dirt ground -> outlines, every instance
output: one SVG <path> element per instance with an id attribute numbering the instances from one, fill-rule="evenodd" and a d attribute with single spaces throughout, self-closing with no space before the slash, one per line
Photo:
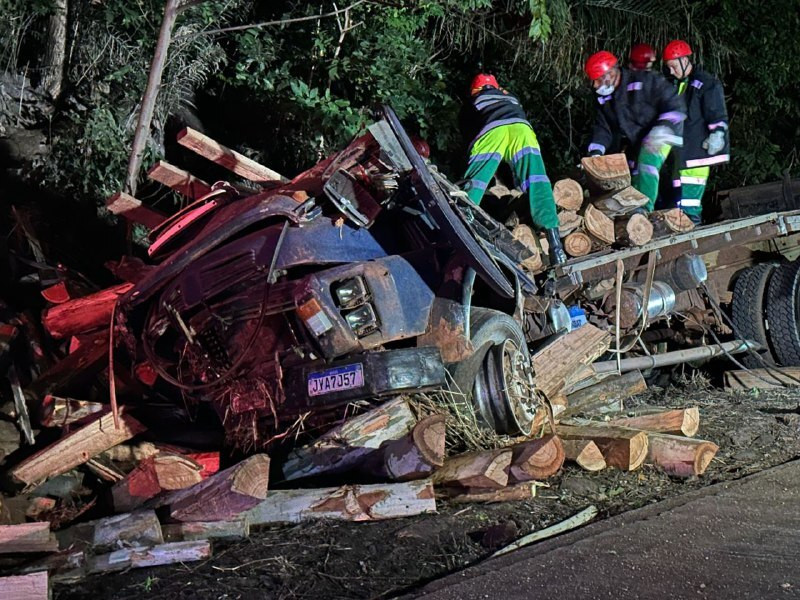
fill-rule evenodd
<path id="1" fill-rule="evenodd" d="M 616 470 L 588 473 L 567 464 L 533 500 L 489 505 L 438 504 L 438 514 L 374 523 L 317 522 L 255 530 L 247 541 L 215 545 L 213 558 L 201 563 L 138 570 L 91 578 L 81 583 L 56 588 L 54 598 L 60 600 L 149 598 L 202 599 L 386 598 L 412 590 L 423 583 L 482 560 L 494 550 L 523 535 L 561 520 L 594 503 L 603 518 L 720 482 L 739 478 L 800 456 L 800 391 L 782 390 L 731 394 L 708 386 L 705 380 L 672 384 L 665 388 L 651 387 L 648 392 L 629 400 L 626 404 L 677 407 L 699 406 L 701 415 L 699 437 L 716 442 L 721 449 L 703 477 L 686 480 L 672 479 L 649 466 L 631 473 Z"/>

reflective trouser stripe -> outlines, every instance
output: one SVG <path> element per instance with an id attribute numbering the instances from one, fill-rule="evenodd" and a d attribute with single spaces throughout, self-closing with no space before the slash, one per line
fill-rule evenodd
<path id="1" fill-rule="evenodd" d="M 679 170 L 681 185 L 681 198 L 678 204 L 695 222 L 699 222 L 702 211 L 702 200 L 710 172 L 710 168 L 706 166 Z"/>

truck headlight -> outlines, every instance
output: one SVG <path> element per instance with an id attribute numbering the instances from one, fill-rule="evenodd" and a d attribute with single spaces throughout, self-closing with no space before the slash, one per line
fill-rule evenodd
<path id="1" fill-rule="evenodd" d="M 339 306 L 345 309 L 354 307 L 364 303 L 367 299 L 369 295 L 368 290 L 364 281 L 360 276 L 342 281 L 335 289 L 335 293 Z"/>
<path id="2" fill-rule="evenodd" d="M 343 316 L 354 333 L 360 337 L 366 335 L 377 328 L 377 318 L 371 304 L 364 304 Z"/>

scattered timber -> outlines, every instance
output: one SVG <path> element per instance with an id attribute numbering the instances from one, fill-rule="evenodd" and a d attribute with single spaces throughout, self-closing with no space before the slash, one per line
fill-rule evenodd
<path id="1" fill-rule="evenodd" d="M 558 213 L 559 227 L 559 236 L 563 238 L 577 229 L 583 224 L 583 218 L 573 211 L 562 210 Z"/>
<path id="2" fill-rule="evenodd" d="M 411 432 L 397 440 L 385 442 L 374 454 L 369 456 L 365 470 L 375 475 L 395 481 L 405 481 L 427 477 L 444 464 L 445 448 L 446 416 L 437 414 L 425 418 L 415 425 Z"/>
<path id="3" fill-rule="evenodd" d="M 113 416 L 110 411 L 95 416 L 93 420 L 82 427 L 67 434 L 59 440 L 18 464 L 11 472 L 12 476 L 19 481 L 29 485 L 66 472 L 90 459 L 100 453 L 143 432 L 147 428 L 125 412 L 123 407 L 119 413 L 120 429 L 115 429 Z"/>
<path id="4" fill-rule="evenodd" d="M 531 252 L 531 256 L 522 261 L 522 266 L 530 272 L 536 274 L 544 269 L 544 264 L 538 243 L 538 239 L 529 226 L 522 224 L 518 224 L 512 231 L 512 237 L 521 243 Z"/>
<path id="5" fill-rule="evenodd" d="M 577 464 L 585 470 L 590 471 L 599 471 L 605 469 L 607 465 L 602 453 L 595 442 L 591 440 L 579 440 L 562 440 L 565 458 Z"/>
<path id="6" fill-rule="evenodd" d="M 48 574 L 45 570 L 40 572 L 16 576 L 0 577 L 0 600 L 49 600 L 50 596 Z"/>
<path id="7" fill-rule="evenodd" d="M 187 128 L 178 133 L 177 140 L 179 144 L 248 180 L 259 183 L 288 181 L 278 173 L 231 149 L 219 143 L 207 136 L 191 128 Z"/>
<path id="8" fill-rule="evenodd" d="M 653 236 L 653 226 L 646 216 L 638 213 L 618 218 L 614 222 L 616 242 L 621 245 L 626 246 L 640 246 L 645 244 L 651 240 Z"/>
<path id="9" fill-rule="evenodd" d="M 670 475 L 681 477 L 688 477 L 703 474 L 719 449 L 717 445 L 709 441 L 667 434 L 647 432 L 649 443 L 647 454 L 647 461 L 656 465 Z"/>
<path id="10" fill-rule="evenodd" d="M 62 550 L 91 550 L 94 554 L 118 548 L 120 544 L 143 547 L 160 544 L 164 542 L 161 526 L 155 512 L 151 510 L 117 515 L 74 525 L 57 533 L 59 545 Z"/>
<path id="11" fill-rule="evenodd" d="M 615 418 L 608 422 L 612 425 L 627 427 L 644 430 L 648 432 L 657 432 L 679 434 L 689 437 L 695 436 L 699 428 L 699 410 L 696 406 L 690 408 L 670 410 L 647 415 L 642 415 L 623 418 Z"/>
<path id="12" fill-rule="evenodd" d="M 212 190 L 210 185 L 204 181 L 194 176 L 187 171 L 181 169 L 165 161 L 161 160 L 156 163 L 148 170 L 147 175 L 151 180 L 156 181 L 170 188 L 176 192 L 190 199 L 195 200 L 211 192 Z"/>
<path id="13" fill-rule="evenodd" d="M 622 400 L 639 393 L 646 391 L 647 385 L 640 371 L 634 370 L 619 376 L 608 377 L 596 384 L 572 393 L 568 395 L 568 407 L 560 416 L 564 418 L 582 414 L 604 414 L 622 411 Z"/>
<path id="14" fill-rule="evenodd" d="M 348 485 L 323 489 L 279 490 L 271 491 L 268 498 L 247 512 L 244 516 L 252 526 L 286 522 L 297 522 L 316 519 L 330 519 L 352 521 L 371 521 L 410 516 L 419 514 L 435 512 L 436 508 L 433 486 L 430 479 L 407 482 L 371 485 Z"/>
<path id="15" fill-rule="evenodd" d="M 557 181 L 553 187 L 553 193 L 556 205 L 564 210 L 576 212 L 581 209 L 584 199 L 583 189 L 577 181 L 568 178 Z"/>
<path id="16" fill-rule="evenodd" d="M 631 185 L 631 178 L 627 160 L 623 153 L 581 158 L 581 164 L 588 181 L 590 188 L 600 192 L 623 190 Z"/>
<path id="17" fill-rule="evenodd" d="M 111 491 L 114 508 L 118 513 L 132 510 L 164 491 L 171 491 L 187 488 L 201 481 L 202 466 L 196 462 L 184 456 L 166 453 L 160 454 L 146 458 L 123 479 L 114 485 Z"/>
<path id="18" fill-rule="evenodd" d="M 245 518 L 226 521 L 202 522 L 193 522 L 169 524 L 162 525 L 162 531 L 165 542 L 189 541 L 210 539 L 230 541 L 249 538 L 249 523 Z"/>
<path id="19" fill-rule="evenodd" d="M 662 237 L 690 231 L 694 229 L 694 225 L 687 215 L 679 208 L 656 211 L 649 213 L 648 217 L 653 226 L 653 237 Z"/>
<path id="20" fill-rule="evenodd" d="M 590 204 L 584 209 L 583 216 L 583 226 L 586 232 L 590 234 L 602 244 L 610 245 L 615 242 L 615 236 L 614 221 Z"/>
<path id="21" fill-rule="evenodd" d="M 607 465 L 613 467 L 628 471 L 636 470 L 644 463 L 648 452 L 648 433 L 628 428 L 600 425 L 588 426 L 557 425 L 556 430 L 557 435 L 566 440 L 593 440 L 602 453 Z"/>
<path id="22" fill-rule="evenodd" d="M 42 323 L 49 334 L 58 339 L 63 339 L 75 335 L 87 333 L 100 328 L 108 329 L 113 308 L 119 297 L 123 295 L 134 286 L 130 283 L 123 283 L 84 297 L 74 299 L 52 307 L 45 311 Z"/>
<path id="23" fill-rule="evenodd" d="M 155 499 L 154 507 L 168 506 L 168 515 L 172 520 L 181 522 L 192 521 L 214 521 L 234 519 L 267 498 L 270 459 L 266 454 L 258 454 L 248 458 L 234 466 L 219 472 L 190 487 L 175 491 Z"/>
<path id="24" fill-rule="evenodd" d="M 44 397 L 40 411 L 39 422 L 42 427 L 63 427 L 81 421 L 90 416 L 101 412 L 108 407 L 102 403 L 55 396 L 49 394 Z"/>
<path id="25" fill-rule="evenodd" d="M 557 473 L 565 459 L 565 453 L 561 440 L 556 436 L 551 434 L 513 446 L 511 463 L 509 467 L 509 482 L 513 483 L 545 479 Z"/>
<path id="26" fill-rule="evenodd" d="M 456 503 L 470 503 L 474 502 L 485 503 L 492 503 L 512 501 L 527 500 L 536 497 L 537 482 L 522 482 L 499 489 L 479 489 L 447 488 L 441 489 L 437 488 L 437 493 L 439 493 L 450 501 Z"/>
<path id="27" fill-rule="evenodd" d="M 631 186 L 593 199 L 593 203 L 596 208 L 611 218 L 622 216 L 646 205 L 649 199 L 643 194 Z"/>
<path id="28" fill-rule="evenodd" d="M 407 402 L 402 397 L 388 402 L 370 411 L 347 420 L 308 445 L 294 449 L 289 455 L 283 468 L 283 473 L 286 480 L 293 480 L 316 475 L 340 473 L 349 470 L 361 462 L 385 442 L 403 437 L 414 427 L 416 420 Z"/>
<path id="29" fill-rule="evenodd" d="M 110 553 L 91 557 L 87 560 L 86 569 L 87 574 L 91 574 L 120 571 L 130 568 L 139 568 L 180 563 L 193 562 L 211 557 L 211 548 L 209 540 L 191 541 L 167 543 L 149 547 L 124 548 Z"/>
<path id="30" fill-rule="evenodd" d="M 165 220 L 166 216 L 162 213 L 145 205 L 138 199 L 124 192 L 117 192 L 107 199 L 106 203 L 106 207 L 112 214 L 122 217 L 131 222 L 140 224 L 149 229 L 153 229 L 159 225 Z"/>
<path id="31" fill-rule="evenodd" d="M 759 368 L 747 370 L 733 370 L 724 372 L 724 388 L 729 391 L 738 390 L 763 389 L 773 389 L 796 386 L 800 385 L 800 367 L 782 367 L 778 368 Z"/>
<path id="32" fill-rule="evenodd" d="M 589 235 L 582 231 L 575 231 L 566 235 L 563 241 L 565 251 L 572 257 L 578 257 L 588 255 L 592 250 L 593 244 L 592 239 Z"/>
<path id="33" fill-rule="evenodd" d="M 435 484 L 447 487 L 478 488 L 492 489 L 505 487 L 508 483 L 508 468 L 512 459 L 512 449 L 498 449 L 466 453 L 451 457 L 446 460 L 442 468 L 434 473 L 432 479 Z"/>
<path id="34" fill-rule="evenodd" d="M 75 381 L 89 378 L 98 373 L 107 365 L 108 349 L 108 333 L 102 333 L 91 336 L 81 342 L 78 348 L 50 367 L 35 379 L 27 389 L 33 397 L 42 397 L 51 392 L 59 392 Z"/>
<path id="35" fill-rule="evenodd" d="M 50 523 L 45 521 L 12 525 L 0 525 L 0 555 L 22 553 L 52 552 L 58 550 L 58 543 L 55 537 L 50 533 Z"/>

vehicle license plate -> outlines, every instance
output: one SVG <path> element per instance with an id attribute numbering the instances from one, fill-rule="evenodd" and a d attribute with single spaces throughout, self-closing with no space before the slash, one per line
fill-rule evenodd
<path id="1" fill-rule="evenodd" d="M 354 388 L 362 387 L 364 384 L 362 363 L 330 369 L 309 375 L 308 382 L 308 396 L 317 396 Z"/>

